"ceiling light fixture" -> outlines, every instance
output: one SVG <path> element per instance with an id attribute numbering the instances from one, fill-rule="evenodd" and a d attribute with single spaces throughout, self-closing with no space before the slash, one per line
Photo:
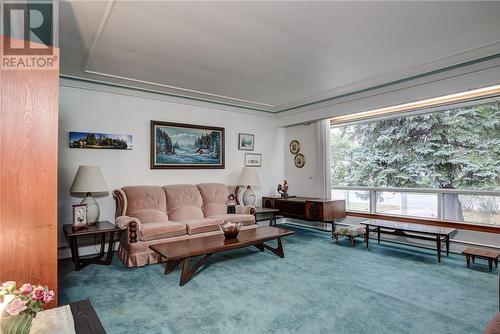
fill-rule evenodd
<path id="1" fill-rule="evenodd" d="M 386 107 L 362 112 L 338 116 L 331 118 L 331 124 L 334 125 L 376 117 L 394 113 L 413 111 L 421 109 L 446 105 L 448 104 L 462 102 L 479 98 L 489 97 L 500 94 L 500 85 L 496 85 L 489 87 L 471 90 L 467 91 L 419 101 L 406 103 L 394 106 Z"/>

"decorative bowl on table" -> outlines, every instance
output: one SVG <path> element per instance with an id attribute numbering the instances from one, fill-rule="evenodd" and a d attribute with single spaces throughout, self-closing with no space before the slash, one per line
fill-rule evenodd
<path id="1" fill-rule="evenodd" d="M 229 222 L 222 225 L 219 225 L 219 227 L 224 234 L 225 238 L 228 239 L 236 239 L 239 232 L 242 225 L 241 223 L 233 223 Z"/>

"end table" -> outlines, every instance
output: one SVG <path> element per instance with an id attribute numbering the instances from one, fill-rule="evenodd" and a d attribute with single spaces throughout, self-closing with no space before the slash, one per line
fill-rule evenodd
<path id="1" fill-rule="evenodd" d="M 269 218 L 269 226 L 277 226 L 277 218 L 281 218 L 282 217 L 277 217 L 277 213 L 278 214 L 280 210 L 278 209 L 270 208 L 256 207 L 255 209 L 255 213 L 254 213 L 256 220 L 256 222 L 268 220 Z M 262 218 L 258 218 L 257 215 L 263 215 L 267 217 Z"/>
<path id="2" fill-rule="evenodd" d="M 72 259 L 75 265 L 75 270 L 78 271 L 90 264 L 96 264 L 107 265 L 111 264 L 114 246 L 114 236 L 115 232 L 120 233 L 123 231 L 108 221 L 100 221 L 94 225 L 90 225 L 86 229 L 78 230 L 73 230 L 73 225 L 69 224 L 63 225 L 63 230 L 65 235 L 70 241 Z M 88 235 L 100 235 L 100 243 L 101 245 L 99 255 L 94 257 L 86 258 L 80 258 L 78 247 L 78 237 Z M 106 234 L 109 234 L 108 250 L 105 258 L 103 260 L 106 237 Z"/>

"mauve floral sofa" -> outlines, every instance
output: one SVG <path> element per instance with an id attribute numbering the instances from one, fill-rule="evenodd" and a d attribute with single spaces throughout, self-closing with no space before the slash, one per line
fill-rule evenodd
<path id="1" fill-rule="evenodd" d="M 116 217 L 115 224 L 122 229 L 127 229 L 127 233 L 122 233 L 118 251 L 118 258 L 128 267 L 134 267 L 152 264 L 162 261 L 157 254 L 149 249 L 150 245 L 191 238 L 195 238 L 222 233 L 218 225 L 227 222 L 238 222 L 243 225 L 242 229 L 248 229 L 257 227 L 254 214 L 256 208 L 249 206 L 236 206 L 236 214 L 227 214 L 227 207 L 228 195 L 234 193 L 235 188 L 218 183 L 205 183 L 194 185 L 140 186 L 128 186 L 112 191 L 116 204 Z"/>

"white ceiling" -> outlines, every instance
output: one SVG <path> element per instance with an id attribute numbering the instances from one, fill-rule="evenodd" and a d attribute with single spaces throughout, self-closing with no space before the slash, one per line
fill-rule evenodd
<path id="1" fill-rule="evenodd" d="M 61 73 L 66 76 L 130 86 L 174 95 L 273 112 L 288 110 L 311 103 L 493 55 L 500 55 L 500 2 L 244 2 L 79 1 L 60 2 L 60 27 Z"/>

